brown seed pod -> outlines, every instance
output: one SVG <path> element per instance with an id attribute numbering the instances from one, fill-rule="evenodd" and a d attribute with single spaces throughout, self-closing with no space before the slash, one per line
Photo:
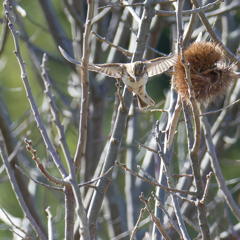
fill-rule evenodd
<path id="1" fill-rule="evenodd" d="M 206 102 L 207 104 L 215 100 L 218 95 L 222 96 L 226 93 L 227 89 L 233 81 L 237 79 L 237 75 L 233 72 L 234 64 L 230 64 L 226 63 L 225 55 L 224 52 L 220 46 L 211 42 L 202 41 L 198 42 L 195 42 L 188 47 L 185 52 L 187 62 L 190 66 L 191 79 L 195 94 L 195 96 L 198 102 Z M 186 76 L 184 67 L 181 61 L 181 57 L 179 53 L 178 61 L 175 66 L 175 70 L 173 73 L 173 85 L 176 92 L 182 97 L 183 101 L 189 103 L 189 99 L 188 86 L 186 82 Z"/>

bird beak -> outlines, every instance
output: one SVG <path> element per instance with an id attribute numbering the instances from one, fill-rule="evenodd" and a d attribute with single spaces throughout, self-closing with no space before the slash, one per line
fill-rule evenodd
<path id="1" fill-rule="evenodd" d="M 139 76 L 135 76 L 135 82 L 138 82 Z"/>

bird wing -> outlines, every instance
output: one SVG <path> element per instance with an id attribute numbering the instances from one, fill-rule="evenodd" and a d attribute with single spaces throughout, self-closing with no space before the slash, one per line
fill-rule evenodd
<path id="1" fill-rule="evenodd" d="M 125 67 L 123 64 L 114 63 L 106 64 L 93 64 L 89 63 L 88 66 L 88 70 L 96 72 L 107 75 L 107 76 L 117 78 L 122 78 Z M 81 62 L 78 61 L 69 56 L 59 45 L 59 48 L 60 52 L 65 59 L 72 63 L 80 66 L 82 65 Z"/>
<path id="2" fill-rule="evenodd" d="M 178 59 L 178 55 L 174 54 L 166 57 L 161 57 L 146 61 L 146 70 L 148 74 L 148 78 L 149 77 L 160 74 L 160 73 L 164 72 L 174 65 L 177 61 Z"/>
<path id="3" fill-rule="evenodd" d="M 58 47 L 60 51 L 60 52 L 65 59 L 70 62 L 74 64 L 79 65 L 81 66 L 81 62 L 78 61 L 74 59 L 67 54 L 65 50 L 63 50 L 59 45 Z"/>
<path id="4" fill-rule="evenodd" d="M 123 64 L 114 63 L 111 63 L 107 64 L 88 64 L 88 68 L 91 72 L 92 71 L 107 75 L 107 76 L 117 78 L 122 78 L 123 76 L 124 70 L 125 68 Z"/>

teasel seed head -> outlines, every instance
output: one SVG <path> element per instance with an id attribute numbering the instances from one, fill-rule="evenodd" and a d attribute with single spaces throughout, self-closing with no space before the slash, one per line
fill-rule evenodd
<path id="1" fill-rule="evenodd" d="M 197 101 L 208 104 L 216 99 L 217 96 L 223 96 L 226 92 L 231 83 L 239 77 L 234 72 L 234 64 L 227 63 L 227 59 L 225 58 L 225 54 L 221 47 L 217 44 L 212 42 L 201 41 L 199 42 L 194 42 L 186 49 L 185 54 L 187 63 L 190 64 L 191 79 Z M 183 101 L 189 103 L 189 98 L 188 87 L 186 79 L 185 69 L 181 61 L 181 55 L 179 54 L 177 63 L 176 63 L 174 72 L 173 73 L 173 86 L 176 92 L 182 97 Z"/>

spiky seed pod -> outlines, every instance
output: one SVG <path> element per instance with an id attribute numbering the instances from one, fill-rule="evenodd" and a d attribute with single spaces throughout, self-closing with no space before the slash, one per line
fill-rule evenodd
<path id="1" fill-rule="evenodd" d="M 226 61 L 224 52 L 220 46 L 211 42 L 202 41 L 198 42 L 195 42 L 188 47 L 185 52 L 187 63 L 190 63 L 190 67 L 191 79 L 195 94 L 195 96 L 198 102 L 204 102 L 208 104 L 216 99 L 218 95 L 222 96 L 226 93 L 227 89 L 233 81 L 237 79 L 237 75 L 233 72 L 234 64 L 230 65 Z M 181 61 L 181 57 L 179 53 L 177 64 L 176 62 L 173 80 L 173 85 L 176 92 L 182 97 L 183 101 L 189 103 L 189 99 L 188 86 L 186 82 L 186 76 L 184 67 Z"/>

